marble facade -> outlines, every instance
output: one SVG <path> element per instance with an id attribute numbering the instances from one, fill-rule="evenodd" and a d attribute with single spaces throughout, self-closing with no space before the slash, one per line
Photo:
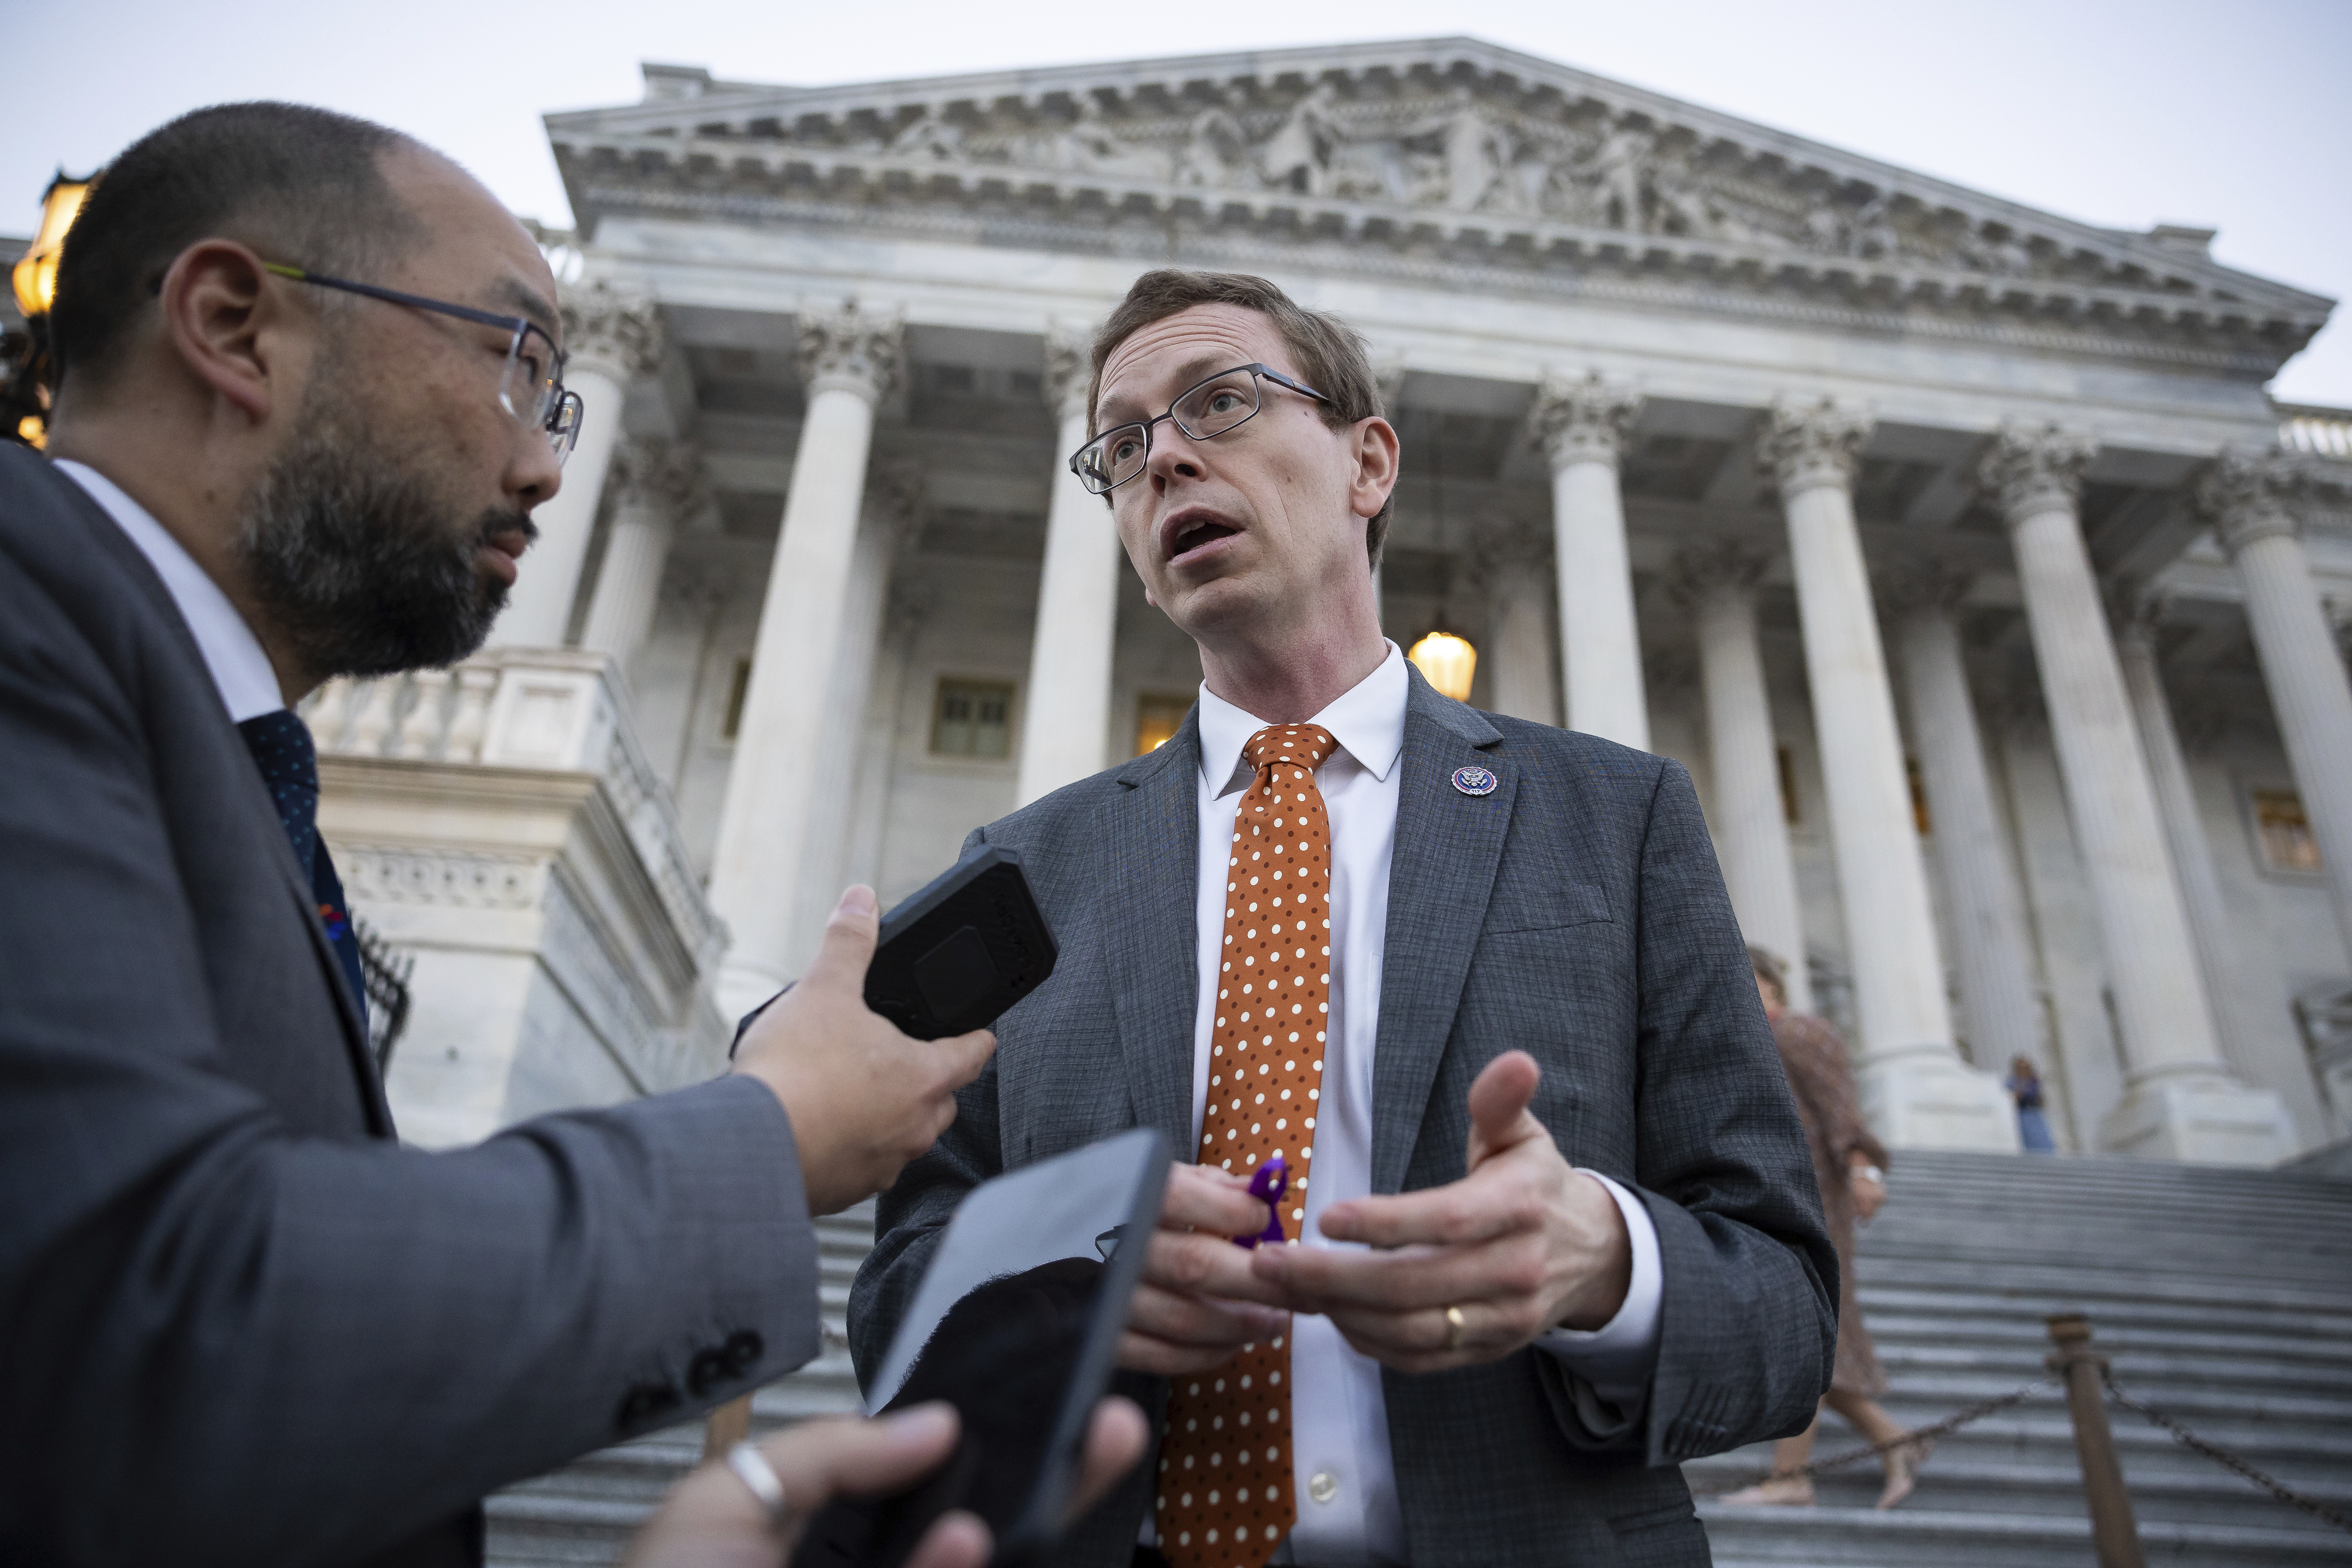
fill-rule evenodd
<path id="1" fill-rule="evenodd" d="M 2259 1165 L 2346 1134 L 2352 1099 L 2352 704 L 2337 626 L 2352 598 L 2352 415 L 2274 408 L 2263 384 L 2324 322 L 2332 302 L 2217 265 L 2203 230 L 2099 230 L 1475 41 L 1433 39 L 801 90 L 649 65 L 644 101 L 547 119 L 580 228 L 562 237 L 572 372 L 591 423 L 492 652 L 451 682 L 549 664 L 590 679 L 659 793 L 660 826 L 613 848 L 683 860 L 694 899 L 608 905 L 605 919 L 651 921 L 677 959 L 623 962 L 677 1062 L 716 1062 L 713 1027 L 796 972 L 843 883 L 873 881 L 887 903 L 947 866 L 970 828 L 1120 758 L 1199 681 L 1191 645 L 1144 603 L 1101 509 L 1061 467 L 1083 435 L 1086 336 L 1140 270 L 1168 265 L 1258 271 L 1368 336 L 1406 453 L 1381 588 L 1384 621 L 1401 643 L 1443 622 L 1481 648 L 1474 703 L 1664 752 L 1691 767 L 1750 936 L 1804 961 L 1797 983 L 1851 1038 L 1869 1113 L 1891 1144 L 2014 1148 L 2002 1072 L 2019 1053 L 2039 1062 L 2065 1147 Z M 352 695 L 331 788 L 373 802 L 329 834 L 397 837 L 383 773 L 403 759 Z M 618 1029 L 574 1025 L 583 1100 L 626 1092 Z M 404 945 L 478 964 L 488 937 L 380 921 Z M 480 1087 L 402 1080 L 393 1091 L 432 1118 L 444 1089 L 485 1113 Z"/>

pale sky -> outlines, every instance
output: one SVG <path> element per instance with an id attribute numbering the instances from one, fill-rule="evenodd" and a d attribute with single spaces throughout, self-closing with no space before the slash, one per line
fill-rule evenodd
<path id="1" fill-rule="evenodd" d="M 570 217 L 539 115 L 638 100 L 641 60 L 706 66 L 720 78 L 808 85 L 1210 51 L 1465 33 L 2102 226 L 2135 229 L 2167 221 L 2216 228 L 2222 262 L 2339 299 L 2352 294 L 2352 1 L 1992 0 L 1931 5 L 1900 0 L 1455 0 L 1444 6 L 1385 0 L 1232 5 L 1208 30 L 1181 24 L 1198 6 L 1049 0 L 915 0 L 760 6 L 695 0 L 310 5 L 243 11 L 144 0 L 0 1 L 0 35 L 8 38 L 7 135 L 0 140 L 0 232 L 31 233 L 39 193 L 57 164 L 80 173 L 184 109 L 245 98 L 299 99 L 391 123 L 461 160 L 517 212 L 561 224 Z M 2339 316 L 2273 385 L 2282 400 L 2352 406 L 2352 333 Z"/>

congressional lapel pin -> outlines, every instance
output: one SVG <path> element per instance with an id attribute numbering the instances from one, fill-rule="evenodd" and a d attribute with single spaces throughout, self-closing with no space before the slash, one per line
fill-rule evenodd
<path id="1" fill-rule="evenodd" d="M 1451 780 L 1456 790 L 1467 796 L 1481 797 L 1491 794 L 1497 788 L 1498 779 L 1495 773 L 1482 767 L 1469 766 L 1455 769 Z"/>

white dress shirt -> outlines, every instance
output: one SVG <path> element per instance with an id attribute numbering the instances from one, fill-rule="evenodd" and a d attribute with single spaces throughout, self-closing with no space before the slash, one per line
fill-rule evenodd
<path id="1" fill-rule="evenodd" d="M 89 495 L 142 553 L 159 575 L 192 633 L 232 721 L 237 723 L 287 706 L 272 666 L 256 635 L 224 591 L 152 515 L 110 479 L 85 464 L 59 459 L 54 464 Z"/>
<path id="2" fill-rule="evenodd" d="M 1312 1246 L 1337 1246 L 1319 1238 L 1319 1215 L 1329 1203 L 1370 1195 L 1373 1130 L 1373 1064 L 1409 685 L 1402 655 L 1391 643 L 1384 664 L 1311 720 L 1335 736 L 1339 748 L 1316 770 L 1331 831 L 1332 1016 L 1313 1146 L 1307 1161 L 1305 1220 L 1292 1230 Z M 1407 1547 L 1395 1482 L 1380 1364 L 1352 1350 L 1328 1318 L 1300 1316 L 1292 1329 L 1294 1491 L 1298 1522 L 1274 1561 L 1329 1568 L 1405 1562 Z M 1203 685 L 1199 701 L 1202 768 L 1199 787 L 1198 976 L 1192 1132 L 1197 1145 L 1203 1117 L 1226 902 L 1226 864 L 1240 800 L 1255 776 L 1241 755 L 1247 739 L 1268 723 L 1219 698 Z M 1593 1332 L 1556 1331 L 1538 1343 L 1572 1365 L 1602 1399 L 1629 1410 L 1642 1404 L 1654 1366 L 1662 1285 L 1655 1228 L 1637 1197 L 1603 1176 L 1624 1216 L 1633 1242 L 1632 1280 L 1625 1302 L 1611 1322 Z"/>

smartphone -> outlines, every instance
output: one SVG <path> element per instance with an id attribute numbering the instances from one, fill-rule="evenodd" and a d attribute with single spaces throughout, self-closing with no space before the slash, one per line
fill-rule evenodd
<path id="1" fill-rule="evenodd" d="M 967 1195 L 947 1226 L 866 1395 L 871 1415 L 941 1398 L 956 1406 L 962 1422 L 959 1442 L 946 1463 L 911 1489 L 883 1500 L 836 1500 L 819 1511 L 793 1556 L 793 1568 L 899 1568 L 941 1513 L 965 1508 L 986 1522 L 994 1539 L 996 1564 L 1034 1561 L 1058 1538 L 1094 1408 L 1108 1387 L 1118 1340 L 1160 1209 L 1171 1157 L 1165 1136 L 1142 1127 L 985 1182 Z"/>
<path id="2" fill-rule="evenodd" d="M 1027 882 L 1018 851 L 990 845 L 969 856 L 897 905 L 882 919 L 877 947 L 866 973 L 864 995 L 867 1005 L 915 1039 L 932 1040 L 986 1027 L 1049 977 L 1058 958 L 1057 945 Z M 738 1022 L 730 1057 L 752 1021 L 776 998 L 772 998 Z"/>

